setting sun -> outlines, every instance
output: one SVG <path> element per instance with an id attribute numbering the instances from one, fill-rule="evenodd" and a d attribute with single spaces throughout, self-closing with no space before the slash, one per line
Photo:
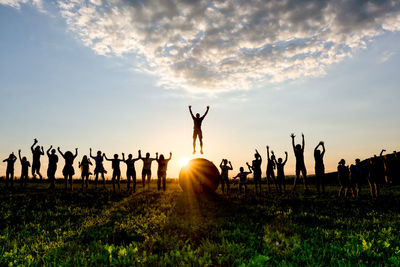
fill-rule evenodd
<path id="1" fill-rule="evenodd" d="M 179 166 L 182 167 L 186 165 L 187 165 L 188 161 L 189 163 L 189 158 L 185 157 L 184 157 L 180 159 L 179 162 Z"/>

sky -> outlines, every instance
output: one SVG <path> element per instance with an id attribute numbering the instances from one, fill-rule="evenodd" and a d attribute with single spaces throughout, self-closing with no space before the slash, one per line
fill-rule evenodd
<path id="1" fill-rule="evenodd" d="M 314 172 L 313 148 L 322 140 L 326 145 L 325 165 L 327 171 L 334 171 L 341 157 L 350 163 L 356 158 L 367 158 L 385 149 L 389 152 L 399 150 L 400 120 L 398 115 L 400 51 L 400 3 L 396 1 L 327 0 L 277 1 L 156 1 L 96 0 L 88 1 L 0 0 L 0 125 L 0 156 L 3 160 L 12 152 L 17 153 L 19 148 L 31 160 L 30 147 L 36 137 L 45 150 L 51 145 L 65 151 L 79 148 L 79 155 L 75 163 L 77 179 L 80 175 L 76 164 L 91 149 L 104 151 L 110 158 L 114 153 L 136 154 L 139 148 L 143 152 L 173 154 L 167 176 L 176 178 L 179 173 L 179 160 L 184 157 L 192 158 L 192 121 L 188 111 L 188 105 L 201 114 L 210 106 L 210 111 L 203 123 L 204 147 L 204 157 L 218 165 L 223 158 L 231 159 L 234 169 L 232 175 L 253 158 L 255 148 L 263 155 L 263 170 L 266 166 L 266 144 L 281 158 L 287 150 L 289 157 L 285 173 L 293 175 L 295 162 L 289 134 L 296 133 L 296 143 L 301 143 L 301 133 L 306 134 L 305 160 L 309 174 Z M 42 174 L 46 173 L 47 157 L 42 157 Z M 0 176 L 5 175 L 6 163 L 0 162 Z M 64 163 L 61 158 L 58 169 L 59 177 Z M 140 174 L 141 163 L 136 163 L 136 168 Z M 15 174 L 19 176 L 19 162 Z M 111 170 L 111 164 L 106 164 L 106 169 Z"/>

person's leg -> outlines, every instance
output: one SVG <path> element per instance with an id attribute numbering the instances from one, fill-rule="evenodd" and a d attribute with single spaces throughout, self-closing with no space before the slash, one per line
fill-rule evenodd
<path id="1" fill-rule="evenodd" d="M 130 190 L 131 176 L 131 174 L 129 173 L 127 173 L 127 192 L 131 191 Z"/>
<path id="2" fill-rule="evenodd" d="M 221 186 L 222 192 L 224 195 L 225 183 L 225 177 L 222 177 L 221 182 Z"/>
<path id="3" fill-rule="evenodd" d="M 10 173 L 7 169 L 6 174 L 6 186 L 8 189 L 9 183 L 9 179 Z"/>
<path id="4" fill-rule="evenodd" d="M 115 184 L 116 174 L 117 173 L 113 172 L 112 179 L 113 192 L 115 193 Z"/>
<path id="5" fill-rule="evenodd" d="M 121 173 L 119 172 L 117 176 L 117 180 L 118 190 L 120 193 L 120 185 Z"/>
<path id="6" fill-rule="evenodd" d="M 319 175 L 318 171 L 316 171 L 315 176 L 315 183 L 318 196 L 320 195 L 320 173 Z"/>
<path id="7" fill-rule="evenodd" d="M 321 178 L 320 176 L 320 181 L 322 192 L 322 194 L 325 194 L 325 180 L 324 182 L 325 178 L 325 173 L 322 173 Z"/>
<path id="8" fill-rule="evenodd" d="M 376 198 L 379 198 L 380 196 L 380 185 L 375 183 L 376 193 Z"/>
<path id="9" fill-rule="evenodd" d="M 195 150 L 196 146 L 196 142 L 197 136 L 198 135 L 196 131 L 194 131 L 193 136 L 193 154 L 197 153 L 196 152 L 196 148 Z"/>
<path id="10" fill-rule="evenodd" d="M 230 191 L 230 189 L 229 179 L 227 176 L 225 181 L 226 185 L 226 191 L 228 195 Z"/>
<path id="11" fill-rule="evenodd" d="M 65 186 L 65 190 L 67 190 L 68 182 L 68 175 L 66 174 L 64 174 L 64 180 Z"/>
<path id="12" fill-rule="evenodd" d="M 40 168 L 41 166 L 39 162 L 39 165 L 37 167 L 37 173 L 39 176 L 40 180 L 42 180 L 42 176 L 40 172 Z"/>
<path id="13" fill-rule="evenodd" d="M 148 188 L 150 188 L 150 183 L 152 174 L 150 169 L 148 172 L 147 179 Z"/>
<path id="14" fill-rule="evenodd" d="M 341 184 L 338 191 L 338 197 L 342 196 L 341 195 L 341 194 L 343 187 Z"/>
<path id="15" fill-rule="evenodd" d="M 142 182 L 143 190 L 145 187 L 146 175 L 146 171 L 142 171 Z"/>
<path id="16" fill-rule="evenodd" d="M 136 173 L 134 173 L 132 177 L 133 181 L 133 192 L 136 192 Z"/>
<path id="17" fill-rule="evenodd" d="M 293 190 L 294 191 L 296 191 L 296 185 L 297 179 L 301 178 L 300 177 L 300 171 L 297 167 L 296 169 L 296 175 L 294 179 Z"/>
<path id="18" fill-rule="evenodd" d="M 81 175 L 82 183 L 82 187 L 81 185 L 82 191 L 84 189 L 84 185 L 85 181 L 84 182 L 85 178 L 85 174 L 82 173 Z"/>
<path id="19" fill-rule="evenodd" d="M 203 154 L 203 145 L 202 136 L 199 136 L 200 148 L 201 148 L 200 153 Z"/>
<path id="20" fill-rule="evenodd" d="M 101 175 L 102 175 L 103 183 L 103 188 L 105 189 L 106 188 L 106 184 L 104 172 L 102 172 Z"/>
<path id="21" fill-rule="evenodd" d="M 98 185 L 98 179 L 99 173 L 97 172 L 95 172 L 95 189 L 97 189 Z"/>
<path id="22" fill-rule="evenodd" d="M 69 178 L 70 188 L 72 192 L 73 190 L 73 174 L 69 174 Z"/>
<path id="23" fill-rule="evenodd" d="M 161 178 L 161 173 L 158 172 L 157 175 L 157 188 L 159 192 L 161 189 L 161 182 L 162 176 Z"/>
<path id="24" fill-rule="evenodd" d="M 166 173 L 164 173 L 162 177 L 163 189 L 163 191 L 166 191 Z"/>
<path id="25" fill-rule="evenodd" d="M 270 173 L 271 172 L 267 171 L 267 177 L 266 175 L 267 184 L 268 192 L 271 193 L 270 184 Z"/>
<path id="26" fill-rule="evenodd" d="M 304 190 L 307 191 L 308 191 L 307 180 L 307 172 L 305 166 L 304 166 L 302 170 L 302 174 L 303 180 Z"/>

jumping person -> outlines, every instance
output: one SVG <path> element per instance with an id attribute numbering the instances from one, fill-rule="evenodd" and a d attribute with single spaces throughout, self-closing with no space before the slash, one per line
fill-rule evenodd
<path id="1" fill-rule="evenodd" d="M 229 182 L 229 178 L 228 174 L 229 170 L 233 170 L 231 162 L 226 159 L 222 159 L 221 164 L 220 162 L 221 176 L 221 180 L 222 192 L 224 195 L 224 189 L 226 184 L 226 193 L 229 194 L 230 187 Z M 228 164 L 229 162 L 229 166 Z"/>
<path id="2" fill-rule="evenodd" d="M 345 160 L 343 159 L 341 159 L 338 164 L 337 170 L 338 172 L 338 179 L 340 187 L 338 193 L 338 197 L 341 197 L 341 193 L 343 190 L 344 188 L 344 197 L 347 197 L 347 193 L 350 188 L 353 198 L 354 196 L 354 191 L 352 186 L 351 185 L 349 174 L 349 167 L 345 165 Z"/>
<path id="3" fill-rule="evenodd" d="M 325 187 L 324 183 L 325 169 L 323 159 L 325 153 L 325 149 L 324 142 L 321 141 L 315 148 L 314 151 L 315 167 L 316 187 L 318 195 L 320 195 L 320 186 L 322 190 L 322 194 L 325 194 Z M 322 152 L 318 149 L 321 145 L 322 149 Z"/>
<path id="4" fill-rule="evenodd" d="M 31 146 L 31 150 L 33 155 L 32 164 L 32 174 L 34 179 L 36 179 L 36 174 L 38 174 L 40 178 L 40 180 L 42 180 L 42 176 L 40 172 L 41 163 L 40 162 L 40 157 L 45 154 L 44 153 L 43 146 L 36 146 L 34 149 L 34 147 L 38 142 L 38 141 L 35 137 L 33 145 Z"/>
<path id="5" fill-rule="evenodd" d="M 158 190 L 161 190 L 161 184 L 162 182 L 163 190 L 164 192 L 166 189 L 166 175 L 168 164 L 172 157 L 172 153 L 170 151 L 170 157 L 167 159 L 165 159 L 163 154 L 161 154 L 159 158 L 157 156 L 156 160 L 158 163 L 158 167 L 157 174 L 158 178 L 157 182 Z"/>
<path id="6" fill-rule="evenodd" d="M 274 156 L 275 165 L 276 163 L 277 173 L 277 177 L 276 181 L 278 185 L 278 189 L 279 193 L 282 193 L 282 186 L 283 188 L 283 192 L 286 192 L 286 184 L 285 180 L 284 167 L 287 161 L 288 157 L 288 153 L 286 151 L 285 154 L 285 158 L 284 162 L 282 158 L 278 158 L 278 162 Z"/>
<path id="7" fill-rule="evenodd" d="M 196 113 L 196 116 L 194 116 L 192 111 L 191 106 L 189 106 L 189 110 L 194 123 L 193 136 L 193 154 L 197 153 L 196 152 L 196 139 L 198 136 L 200 144 L 200 149 L 201 147 L 200 153 L 203 154 L 203 143 L 202 139 L 203 137 L 201 127 L 203 119 L 205 118 L 208 113 L 209 109 L 209 106 L 207 106 L 207 109 L 203 116 L 201 116 L 201 118 L 199 113 Z"/>
<path id="8" fill-rule="evenodd" d="M 21 187 L 24 186 L 24 188 L 27 184 L 28 180 L 29 168 L 31 165 L 30 163 L 25 156 L 21 158 L 21 149 L 19 149 L 19 157 L 21 165 L 21 172 L 20 185 Z"/>
<path id="9" fill-rule="evenodd" d="M 253 178 L 255 186 L 256 192 L 257 195 L 259 190 L 260 195 L 261 193 L 261 170 L 262 158 L 256 148 L 256 152 L 254 155 L 255 159 L 252 162 L 251 168 L 253 172 Z"/>
<path id="10" fill-rule="evenodd" d="M 277 190 L 278 190 L 277 184 L 276 183 L 274 170 L 276 167 L 275 165 L 276 159 L 273 151 L 271 151 L 271 157 L 269 151 L 269 146 L 266 146 L 267 150 L 267 164 L 266 175 L 268 190 L 268 192 L 271 192 L 270 185 L 270 179 L 274 183 Z"/>
<path id="11" fill-rule="evenodd" d="M 247 176 L 252 173 L 252 169 L 250 165 L 246 162 L 247 167 L 248 165 L 249 172 L 244 172 L 244 168 L 242 167 L 240 167 L 240 171 L 233 179 L 239 178 L 239 192 L 242 193 L 242 186 L 244 186 L 244 190 L 245 196 L 247 193 Z"/>
<path id="12" fill-rule="evenodd" d="M 295 145 L 295 135 L 292 133 L 291 135 L 293 148 L 296 159 L 296 175 L 294 180 L 293 191 L 297 190 L 296 189 L 296 182 L 300 177 L 300 173 L 302 173 L 302 177 L 303 181 L 304 189 L 307 193 L 308 189 L 306 180 L 307 178 L 307 173 L 304 161 L 304 146 L 305 148 L 304 134 L 302 134 L 302 145 L 299 144 Z"/>
<path id="13" fill-rule="evenodd" d="M 142 178 L 142 183 L 144 189 L 145 187 L 146 178 L 147 176 L 148 189 L 150 186 L 151 174 L 151 169 L 152 161 L 157 159 L 158 157 L 158 153 L 156 153 L 156 158 L 150 158 L 150 153 L 146 153 L 146 157 L 140 159 L 143 161 Z"/>
<path id="14" fill-rule="evenodd" d="M 82 191 L 84 188 L 84 183 L 85 185 L 86 191 L 88 188 L 88 182 L 90 174 L 90 165 L 93 165 L 90 160 L 86 155 L 84 155 L 81 162 L 79 162 L 79 168 L 81 169 L 82 187 Z"/>
<path id="15" fill-rule="evenodd" d="M 3 160 L 3 162 L 7 162 L 6 173 L 6 187 L 8 187 L 9 180 L 10 180 L 11 186 L 11 188 L 13 188 L 14 170 L 14 165 L 17 158 L 14 154 L 13 152 L 12 154 L 10 154 L 8 158 Z"/>
<path id="16" fill-rule="evenodd" d="M 65 165 L 62 172 L 65 180 L 65 190 L 67 190 L 68 184 L 68 180 L 70 185 L 71 191 L 73 190 L 73 182 L 72 178 L 75 173 L 73 166 L 74 159 L 77 157 L 78 153 L 78 148 L 75 148 L 75 154 L 71 154 L 73 153 L 70 151 L 65 152 L 65 154 L 62 153 L 60 149 L 60 147 L 58 147 L 58 151 L 60 154 L 65 160 Z"/>
<path id="17" fill-rule="evenodd" d="M 51 148 L 53 148 L 52 144 L 49 149 L 46 151 L 48 158 L 49 162 L 47 172 L 47 176 L 49 180 L 50 184 L 49 190 L 50 189 L 54 189 L 55 187 L 55 174 L 57 169 L 58 157 L 56 154 L 56 150 Z M 50 155 L 50 151 L 51 149 L 51 153 Z"/>
<path id="18" fill-rule="evenodd" d="M 137 160 L 141 159 L 141 150 L 139 150 L 138 153 L 138 158 L 134 159 L 133 160 L 133 155 L 131 154 L 128 155 L 128 159 L 125 160 L 125 156 L 124 153 L 122 153 L 123 159 L 127 166 L 127 173 L 126 171 L 127 179 L 127 192 L 130 192 L 130 188 L 131 180 L 132 178 L 133 186 L 133 192 L 137 191 L 136 190 L 136 174 L 135 165 L 134 165 Z"/>
<path id="19" fill-rule="evenodd" d="M 114 158 L 112 159 L 108 159 L 106 156 L 106 154 L 103 154 L 105 159 L 112 162 L 112 166 L 113 172 L 112 176 L 113 192 L 115 192 L 115 182 L 117 182 L 118 187 L 118 191 L 120 191 L 120 181 L 121 177 L 120 162 L 123 161 L 124 163 L 124 158 L 120 160 L 118 154 L 114 154 Z"/>
<path id="20" fill-rule="evenodd" d="M 106 186 L 105 183 L 105 179 L 104 174 L 107 173 L 105 169 L 104 170 L 103 161 L 104 159 L 101 151 L 97 151 L 97 155 L 95 156 L 96 157 L 92 156 L 92 150 L 90 147 L 90 157 L 95 160 L 95 168 L 94 172 L 95 176 L 95 188 L 97 189 L 98 182 L 98 178 L 99 174 L 101 174 L 103 181 L 103 188 L 107 187 Z"/>

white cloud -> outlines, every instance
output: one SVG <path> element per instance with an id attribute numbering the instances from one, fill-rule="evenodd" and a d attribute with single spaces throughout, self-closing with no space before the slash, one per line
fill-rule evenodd
<path id="1" fill-rule="evenodd" d="M 28 4 L 34 6 L 40 10 L 41 11 L 43 11 L 43 5 L 42 0 L 0 0 L 0 4 L 10 6 L 14 8 L 19 9 L 21 8 L 21 4 Z"/>
<path id="2" fill-rule="evenodd" d="M 61 15 L 65 18 L 70 29 L 75 32 L 83 44 L 91 48 L 100 55 L 121 56 L 128 53 L 135 53 L 145 60 L 138 68 L 149 73 L 155 73 L 159 78 L 159 84 L 168 88 L 182 87 L 191 90 L 207 89 L 218 90 L 248 89 L 255 85 L 267 82 L 279 82 L 287 80 L 324 75 L 328 66 L 352 55 L 355 49 L 366 48 L 369 41 L 385 31 L 400 31 L 400 2 L 393 0 L 274 0 L 270 1 L 254 0 L 221 0 L 217 1 L 167 0 L 144 1 L 140 0 L 114 0 L 110 1 L 92 0 L 65 0 L 57 2 Z M 23 1 L 0 0 L 19 3 Z"/>
<path id="3" fill-rule="evenodd" d="M 385 53 L 384 51 L 379 59 L 379 63 L 384 63 L 386 62 L 395 55 L 396 55 L 396 52 L 392 51 L 385 51 Z"/>

